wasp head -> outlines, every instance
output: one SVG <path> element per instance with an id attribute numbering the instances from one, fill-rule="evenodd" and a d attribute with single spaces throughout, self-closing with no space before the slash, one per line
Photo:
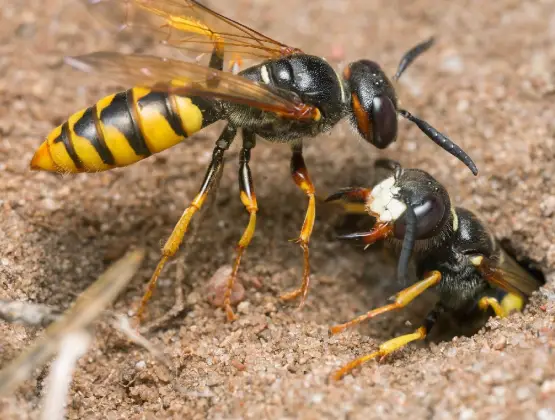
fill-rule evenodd
<path id="1" fill-rule="evenodd" d="M 378 184 L 373 189 L 357 188 L 346 188 L 330 196 L 326 201 L 341 200 L 364 203 L 367 212 L 376 219 L 375 227 L 369 232 L 356 233 L 344 236 L 342 238 L 355 238 L 362 239 L 367 245 L 387 237 L 392 237 L 403 240 L 409 229 L 411 230 L 415 240 L 422 240 L 431 238 L 439 234 L 449 219 L 451 208 L 449 196 L 445 188 L 426 172 L 415 169 L 399 169 L 394 175 L 387 178 Z M 412 226 L 409 226 L 408 218 L 413 216 Z"/>
<path id="2" fill-rule="evenodd" d="M 395 141 L 397 136 L 397 100 L 394 88 L 391 82 L 377 63 L 369 60 L 362 60 L 351 63 L 343 72 L 343 76 L 351 94 L 351 119 L 354 125 L 364 139 L 380 149 L 385 148 Z"/>

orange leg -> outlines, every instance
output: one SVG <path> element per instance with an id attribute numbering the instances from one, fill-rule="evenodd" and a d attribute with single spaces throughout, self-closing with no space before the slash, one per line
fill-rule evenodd
<path id="1" fill-rule="evenodd" d="M 223 166 L 223 157 L 225 152 L 234 138 L 237 130 L 228 126 L 221 135 L 214 150 L 211 162 L 206 172 L 202 186 L 190 205 L 184 212 L 179 220 L 162 250 L 162 256 L 148 284 L 144 295 L 142 299 L 136 315 L 140 322 L 144 316 L 146 306 L 152 295 L 159 277 L 167 261 L 176 254 L 183 240 L 192 217 L 203 205 L 209 192 L 214 185 L 220 171 Z"/>
<path id="2" fill-rule="evenodd" d="M 411 342 L 424 339 L 429 331 L 433 328 L 437 320 L 438 316 L 443 309 L 438 304 L 427 316 L 424 325 L 416 330 L 414 333 L 403 335 L 392 339 L 385 342 L 380 345 L 378 350 L 372 353 L 365 355 L 354 360 L 345 365 L 331 375 L 331 380 L 339 380 L 346 374 L 350 372 L 357 367 L 370 360 L 377 358 L 381 361 L 389 354 L 405 346 Z"/>
<path id="3" fill-rule="evenodd" d="M 237 318 L 236 317 L 231 307 L 231 296 L 242 256 L 246 248 L 250 243 L 255 231 L 256 220 L 256 216 L 258 209 L 251 173 L 249 166 L 251 148 L 255 146 L 255 136 L 248 132 L 244 132 L 244 144 L 240 154 L 240 167 L 239 172 L 240 194 L 241 200 L 250 215 L 248 224 L 237 246 L 237 254 L 233 266 L 232 272 L 228 279 L 223 303 L 229 323 Z"/>
<path id="4" fill-rule="evenodd" d="M 358 358 L 350 362 L 332 374 L 332 380 L 340 380 L 345 375 L 364 363 L 375 358 L 380 358 L 380 361 L 388 354 L 407 345 L 413 341 L 425 339 L 427 331 L 425 327 L 421 327 L 413 333 L 400 336 L 382 343 L 377 351 Z"/>
<path id="5" fill-rule="evenodd" d="M 433 271 L 424 279 L 403 290 L 397 294 L 394 303 L 383 306 L 370 311 L 346 323 L 330 327 L 330 334 L 338 334 L 346 329 L 383 313 L 402 308 L 409 304 L 413 300 L 427 289 L 436 285 L 441 281 L 441 273 L 438 271 Z"/>
<path id="6" fill-rule="evenodd" d="M 301 309 L 306 300 L 310 281 L 309 246 L 309 242 L 315 219 L 315 190 L 308 173 L 302 154 L 302 147 L 294 147 L 291 162 L 291 169 L 293 180 L 309 198 L 309 202 L 304 221 L 299 238 L 295 241 L 299 243 L 303 251 L 304 265 L 301 286 L 297 289 L 288 293 L 284 294 L 280 297 L 283 300 L 291 300 L 301 296 L 299 307 Z"/>

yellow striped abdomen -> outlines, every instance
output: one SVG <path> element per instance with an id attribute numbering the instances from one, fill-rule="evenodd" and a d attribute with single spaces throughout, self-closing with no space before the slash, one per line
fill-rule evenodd
<path id="1" fill-rule="evenodd" d="M 136 87 L 129 90 L 105 97 L 91 107 L 75 113 L 64 123 L 52 131 L 34 155 L 31 164 L 31 169 L 67 173 L 106 171 L 110 169 L 129 165 L 175 145 L 204 127 L 202 110 L 188 98 Z"/>

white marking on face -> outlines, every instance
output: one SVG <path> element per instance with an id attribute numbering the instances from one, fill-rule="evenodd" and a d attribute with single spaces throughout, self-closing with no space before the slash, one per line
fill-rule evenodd
<path id="1" fill-rule="evenodd" d="M 268 70 L 266 66 L 262 66 L 261 69 L 261 77 L 264 83 L 266 84 L 270 84 L 271 81 L 270 78 Z"/>
<path id="2" fill-rule="evenodd" d="M 390 222 L 395 221 L 405 212 L 407 207 L 406 204 L 394 197 L 399 193 L 399 187 L 395 187 L 395 181 L 394 177 L 390 177 L 380 183 L 373 188 L 369 200 L 369 204 L 368 208 L 370 212 L 377 215 L 379 222 Z"/>

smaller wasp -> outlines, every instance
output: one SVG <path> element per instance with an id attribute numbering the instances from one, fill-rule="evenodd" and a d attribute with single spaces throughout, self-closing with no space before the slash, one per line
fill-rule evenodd
<path id="1" fill-rule="evenodd" d="M 413 341 L 424 339 L 436 322 L 440 314 L 448 313 L 461 320 L 469 319 L 480 312 L 491 310 L 499 317 L 504 317 L 513 311 L 521 311 L 525 301 L 541 284 L 505 252 L 493 235 L 472 211 L 459 207 L 453 207 L 446 189 L 428 173 L 417 169 L 403 169 L 398 163 L 388 160 L 388 165 L 395 173 L 376 185 L 372 190 L 358 187 L 343 189 L 328 197 L 326 201 L 342 200 L 348 203 L 364 204 L 365 211 L 377 220 L 371 231 L 342 235 L 341 239 L 361 239 L 367 246 L 381 239 L 400 253 L 397 272 L 400 282 L 408 282 L 408 266 L 413 253 L 418 278 L 422 279 L 396 294 L 394 302 L 370 311 L 348 322 L 330 328 L 330 334 L 336 334 L 346 329 L 383 313 L 403 308 L 428 289 L 435 289 L 439 297 L 438 302 L 426 317 L 422 326 L 412 333 L 394 338 L 380 345 L 378 350 L 351 361 L 333 374 L 333 379 L 339 380 L 346 374 L 367 361 L 376 358 L 381 358 Z"/>

